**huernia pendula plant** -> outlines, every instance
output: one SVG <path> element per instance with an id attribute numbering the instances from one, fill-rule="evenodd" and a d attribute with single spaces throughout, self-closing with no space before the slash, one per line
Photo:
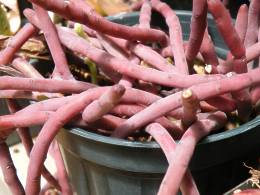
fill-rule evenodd
<path id="1" fill-rule="evenodd" d="M 5 48 L 0 53 L 0 69 L 14 70 L 15 74 L 0 76 L 0 96 L 7 104 L 10 114 L 0 116 L 0 163 L 5 181 L 13 194 L 37 195 L 43 190 L 40 186 L 41 175 L 48 181 L 48 185 L 65 194 L 73 194 L 73 192 L 55 136 L 65 124 L 80 127 L 104 135 L 124 139 L 147 142 L 152 140 L 158 142 L 167 159 L 169 166 L 158 191 L 159 195 L 174 195 L 180 190 L 184 195 L 195 195 L 199 193 L 188 166 L 197 143 L 204 137 L 217 130 L 225 129 L 231 116 L 243 123 L 248 121 L 258 105 L 260 97 L 260 67 L 253 68 L 254 60 L 260 57 L 259 27 L 260 15 L 260 1 L 252 0 L 249 7 L 242 5 L 239 10 L 234 24 L 224 3 L 219 0 L 193 0 L 193 9 L 190 27 L 191 31 L 188 41 L 183 40 L 180 22 L 173 9 L 159 0 L 144 0 L 132 7 L 140 10 L 139 25 L 127 26 L 111 22 L 94 11 L 84 0 L 29 0 L 33 5 L 33 9 L 25 9 L 24 14 L 28 21 L 9 41 Z M 30 57 L 19 53 L 22 46 L 30 39 L 39 36 L 43 37 L 54 65 L 53 71 L 46 76 L 41 74 L 30 62 Z M 5 139 L 16 129 L 30 159 L 25 188 L 20 183 Z M 225 59 L 221 59 L 217 55 L 207 27 L 207 13 L 212 14 L 218 30 L 229 49 Z M 168 26 L 168 31 L 153 28 L 151 24 L 151 11 L 160 12 Z M 57 172 L 53 176 L 43 164 L 49 151 L 56 162 Z M 54 25 L 47 12 L 51 11 L 63 17 L 67 25 Z M 28 128 L 37 125 L 43 125 L 34 144 Z M 18 99 L 34 100 L 28 107 L 19 107 Z M 76 63 L 84 64 L 85 70 L 79 70 Z"/>

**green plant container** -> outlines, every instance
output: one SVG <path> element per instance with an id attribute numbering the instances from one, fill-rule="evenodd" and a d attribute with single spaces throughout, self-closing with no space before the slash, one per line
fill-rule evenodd
<path id="1" fill-rule="evenodd" d="M 68 128 L 69 130 L 62 129 L 57 138 L 61 146 L 70 178 L 78 195 L 155 195 L 159 187 L 168 165 L 163 153 L 159 146 L 156 142 L 147 143 L 135 142 L 107 137 L 76 128 Z M 211 135 L 202 140 L 197 146 L 190 165 L 195 180 L 202 195 L 217 195 L 222 194 L 232 187 L 249 177 L 247 169 L 243 167 L 242 162 L 247 162 L 259 154 L 260 142 L 260 131 L 259 127 L 260 122 L 260 118 L 258 117 L 253 120 L 235 129 L 228 131 Z M 220 56 L 225 56 L 226 52 L 226 47 L 215 26 L 212 17 L 208 16 L 209 31 L 216 46 L 217 51 Z M 183 11 L 176 11 L 181 22 L 183 30 L 183 37 L 187 40 L 189 35 L 190 27 L 191 12 Z M 138 23 L 138 13 L 130 13 L 132 14 L 120 15 L 108 18 L 115 22 L 128 25 L 133 25 Z M 156 23 L 162 20 L 156 16 Z"/>

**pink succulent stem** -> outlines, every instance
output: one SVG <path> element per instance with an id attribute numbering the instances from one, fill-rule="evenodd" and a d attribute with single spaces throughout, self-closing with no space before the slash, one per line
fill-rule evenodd
<path id="1" fill-rule="evenodd" d="M 171 45 L 174 57 L 176 67 L 178 68 L 181 73 L 185 74 L 189 74 L 189 69 L 186 61 L 186 57 L 184 52 L 182 35 L 182 31 L 180 23 L 178 18 L 175 13 L 166 3 L 160 2 L 160 0 L 151 0 L 152 7 L 161 14 L 163 15 L 169 28 L 170 41 L 170 45 Z"/>
<path id="2" fill-rule="evenodd" d="M 175 159 L 171 158 L 172 157 L 172 153 L 174 153 L 175 149 L 178 147 L 174 140 L 173 140 L 171 136 L 167 131 L 167 130 L 163 128 L 160 124 L 156 123 L 152 123 L 146 127 L 146 132 L 147 132 L 153 136 L 153 137 L 160 146 L 164 153 L 170 165 Z M 180 188 L 183 195 L 198 195 L 199 193 L 194 180 L 189 170 L 187 170 L 184 176 L 180 185 Z"/>
<path id="3" fill-rule="evenodd" d="M 189 39 L 186 51 L 186 57 L 189 64 L 193 65 L 193 61 L 196 57 L 199 51 L 203 40 L 203 36 L 200 36 L 204 34 L 207 24 L 207 0 L 193 0 L 193 5 L 191 23 L 191 30 Z"/>
<path id="4" fill-rule="evenodd" d="M 130 27 L 123 25 L 118 24 L 111 22 L 100 16 L 84 2 L 77 0 L 67 1 L 61 0 L 57 0 L 54 2 L 50 0 L 31 0 L 29 1 L 43 7 L 48 10 L 52 11 L 59 14 L 65 18 L 84 24 L 96 30 L 105 34 L 111 35 L 116 37 L 123 38 L 130 40 L 137 40 L 146 42 L 147 41 L 157 41 L 165 44 L 166 40 L 166 36 L 162 31 L 151 29 L 145 29 L 137 27 Z"/>
<path id="5" fill-rule="evenodd" d="M 258 35 L 259 22 L 260 12 L 260 2 L 257 0 L 251 0 L 249 7 L 248 14 L 248 26 L 245 39 L 245 45 L 247 49 L 249 47 L 256 43 Z"/>
<path id="6" fill-rule="evenodd" d="M 91 89 L 82 93 L 80 97 L 76 98 L 68 104 L 61 107 L 46 121 L 36 140 L 36 142 L 31 152 L 31 155 L 28 170 L 27 180 L 26 185 L 26 193 L 32 195 L 37 195 L 40 190 L 40 171 L 42 168 L 49 147 L 51 143 L 62 126 L 63 126 L 67 123 L 80 112 L 82 112 L 85 107 L 92 101 L 92 95 L 91 91 L 96 89 Z"/>
<path id="7" fill-rule="evenodd" d="M 182 120 L 182 126 L 183 124 L 184 128 L 187 128 L 193 123 L 197 120 L 197 112 L 199 109 L 200 105 L 198 99 L 194 93 L 189 89 L 182 91 L 182 103 L 183 107 Z"/>
<path id="8" fill-rule="evenodd" d="M 161 99 L 152 104 L 140 112 L 130 118 L 126 121 L 119 127 L 113 132 L 112 136 L 116 137 L 120 137 L 122 138 L 144 125 L 161 116 L 181 106 L 181 91 L 174 94 Z M 223 94 L 237 91 L 260 83 L 260 79 L 257 74 L 260 74 L 259 70 L 254 70 L 249 73 L 240 74 L 219 80 L 201 84 L 195 85 L 190 88 L 197 96 L 200 101 L 219 95 Z M 240 85 L 236 85 L 237 82 Z"/>
<path id="9" fill-rule="evenodd" d="M 0 90 L 0 98 L 7 99 L 5 98 L 12 99 L 22 99 L 37 100 L 37 95 L 36 95 L 33 93 L 29 91 L 12 90 Z"/>
<path id="10" fill-rule="evenodd" d="M 208 8 L 215 20 L 216 25 L 222 36 L 225 42 L 228 46 L 234 58 L 239 60 L 234 66 L 234 71 L 238 73 L 242 73 L 247 72 L 246 62 L 245 57 L 245 48 L 243 44 L 232 23 L 232 19 L 228 11 L 220 1 L 221 0 L 208 0 Z"/>
<path id="11" fill-rule="evenodd" d="M 23 126 L 25 127 L 21 127 L 17 128 L 17 132 L 26 151 L 28 158 L 30 155 L 30 153 L 32 148 L 34 144 L 31 136 L 30 133 L 28 126 Z M 61 188 L 58 182 L 51 174 L 46 168 L 45 165 L 42 170 L 42 176 L 47 180 L 49 184 L 55 187 L 56 189 L 60 190 Z M 9 110 L 11 114 L 14 114 L 21 109 L 19 105 L 15 100 L 9 100 L 11 99 L 7 100 L 7 105 Z M 14 124 L 16 124 L 16 120 L 14 120 Z M 14 127 L 13 127 L 11 128 L 16 128 Z M 0 117 L 1 118 L 1 115 Z M 1 122 L 1 119 L 0 120 Z M 23 122 L 24 124 L 24 121 Z"/>
<path id="12" fill-rule="evenodd" d="M 236 32 L 237 32 L 239 36 L 241 41 L 244 43 L 246 35 L 247 28 L 248 24 L 248 8 L 246 4 L 242 4 L 244 5 L 241 5 L 238 11 L 237 17 L 236 19 L 235 26 Z"/>
<path id="13" fill-rule="evenodd" d="M 65 54 L 60 43 L 57 33 L 56 29 L 49 16 L 47 11 L 41 7 L 37 5 L 33 4 L 33 6 L 37 16 L 40 20 L 40 28 L 43 32 L 47 43 L 53 58 L 55 65 L 54 69 L 53 74 L 52 76 L 56 79 L 65 79 L 67 80 L 74 79 L 69 69 Z"/>
<path id="14" fill-rule="evenodd" d="M 6 65 L 12 61 L 14 57 L 16 52 L 20 49 L 25 42 L 37 32 L 37 30 L 32 24 L 28 23 L 26 24 L 25 24 L 17 34 L 13 36 L 5 49 L 0 52 L 0 65 Z"/>
<path id="15" fill-rule="evenodd" d="M 10 153 L 9 149 L 5 141 L 1 140 L 0 145 L 0 167 L 1 167 L 4 178 L 5 183 L 7 184 L 12 194 L 19 195 L 25 195 L 25 192 L 23 187 L 16 173 L 16 169 L 13 163 Z"/>
<path id="16" fill-rule="evenodd" d="M 115 85 L 110 88 L 102 95 L 96 100 L 94 101 L 85 108 L 83 112 L 82 117 L 85 122 L 90 123 L 95 121 L 99 119 L 105 114 L 107 113 L 115 107 L 119 102 L 121 98 L 125 92 L 125 88 L 121 85 Z"/>
<path id="17" fill-rule="evenodd" d="M 24 76 L 31 78 L 44 78 L 33 66 L 24 59 L 20 57 L 15 58 L 12 62 L 12 66 L 18 70 L 23 73 Z"/>
<path id="18" fill-rule="evenodd" d="M 169 166 L 159 189 L 158 195 L 168 195 L 177 194 L 180 185 L 186 171 L 187 171 L 188 165 L 192 156 L 194 152 L 195 147 L 199 140 L 213 131 L 221 128 L 225 123 L 227 119 L 225 114 L 221 112 L 216 112 L 208 117 L 207 119 L 203 119 L 193 124 L 184 134 L 171 156 L 172 161 Z"/>
<path id="19" fill-rule="evenodd" d="M 72 187 L 71 186 L 69 181 L 68 176 L 63 159 L 61 153 L 60 148 L 57 141 L 55 140 L 54 139 L 49 150 L 50 150 L 50 154 L 51 154 L 55 162 L 57 169 L 57 176 L 59 183 L 59 184 L 61 187 L 61 193 L 65 195 L 73 195 Z"/>
<path id="20" fill-rule="evenodd" d="M 145 0 L 142 5 L 140 12 L 139 21 L 139 26 L 140 28 L 144 28 L 149 29 L 150 27 L 152 7 L 150 2 L 149 0 Z"/>
<path id="21" fill-rule="evenodd" d="M 35 91 L 43 92 L 58 93 L 78 93 L 93 87 L 94 85 L 90 84 L 90 83 L 73 80 L 62 80 L 44 79 L 26 78 L 22 78 L 7 76 L 1 76 L 0 79 L 0 89 L 3 90 L 11 90 L 16 89 L 14 90 Z"/>
<path id="22" fill-rule="evenodd" d="M 216 67 L 219 63 L 217 55 L 212 41 L 207 29 L 206 29 L 203 36 L 203 40 L 201 46 L 200 51 L 206 64 L 213 65 L 211 66 Z"/>

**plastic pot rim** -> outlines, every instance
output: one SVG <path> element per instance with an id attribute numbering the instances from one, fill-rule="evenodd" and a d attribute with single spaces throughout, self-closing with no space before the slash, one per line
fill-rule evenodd
<path id="1" fill-rule="evenodd" d="M 91 132 L 88 131 L 83 129 L 77 128 L 71 128 L 67 130 L 71 133 L 81 137 L 87 139 L 97 142 L 102 142 L 106 144 L 125 147 L 142 148 L 160 148 L 156 141 L 148 142 L 130 141 L 122 139 L 110 137 Z M 260 125 L 260 116 L 257 116 L 256 118 L 238 127 L 231 130 L 226 131 L 210 135 L 204 138 L 198 145 L 202 145 L 209 144 L 213 142 L 223 141 L 228 139 L 232 139 L 234 137 L 239 136 L 239 135 L 250 131 L 251 130 L 255 130 L 253 129 L 259 125 Z"/>
<path id="2" fill-rule="evenodd" d="M 130 18 L 134 17 L 138 17 L 140 12 L 136 11 L 129 13 L 123 12 L 115 15 L 109 16 L 107 18 L 108 20 L 115 21 L 122 19 L 125 19 L 130 17 Z M 185 15 L 190 16 L 192 12 L 187 10 L 175 10 L 173 11 L 177 14 L 175 15 Z M 207 17 L 209 19 L 213 19 L 212 15 L 210 14 L 208 14 Z"/>

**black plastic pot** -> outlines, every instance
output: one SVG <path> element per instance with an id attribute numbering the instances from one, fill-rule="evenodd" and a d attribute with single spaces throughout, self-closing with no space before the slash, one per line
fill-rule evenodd
<path id="1" fill-rule="evenodd" d="M 79 195 L 154 195 L 157 191 L 162 179 L 168 165 L 164 156 L 158 144 L 154 142 L 150 143 L 132 142 L 103 136 L 80 129 L 71 129 L 69 130 L 63 130 L 57 135 L 58 140 L 61 145 L 71 180 L 76 190 Z M 199 189 L 202 194 L 208 195 L 221 194 L 242 181 L 248 178 L 247 169 L 243 167 L 242 162 L 246 162 L 250 159 L 256 159 L 255 157 L 260 153 L 256 151 L 260 148 L 260 130 L 258 127 L 260 123 L 260 118 L 257 118 L 237 128 L 229 131 L 208 136 L 197 145 L 194 156 L 191 162 L 190 166 Z M 224 56 L 226 52 L 226 47 L 218 33 L 211 17 L 209 15 L 208 19 L 209 31 L 214 41 L 219 55 Z M 125 15 L 119 15 L 108 18 L 115 22 L 131 25 L 138 23 L 138 12 Z M 179 17 L 183 28 L 184 39 L 188 38 L 190 22 L 191 12 L 181 11 L 176 11 Z M 157 18 L 157 22 L 162 20 Z"/>

